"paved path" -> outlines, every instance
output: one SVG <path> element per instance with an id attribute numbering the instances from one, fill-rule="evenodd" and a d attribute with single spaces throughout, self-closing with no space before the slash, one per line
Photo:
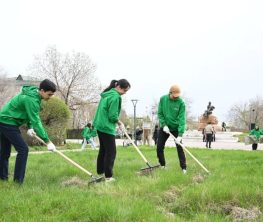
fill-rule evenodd
<path id="1" fill-rule="evenodd" d="M 245 145 L 244 143 L 234 142 L 223 142 L 220 141 L 216 142 L 212 142 L 212 149 L 232 150 L 243 150 L 248 151 L 252 150 L 252 145 Z M 183 142 L 186 147 L 195 148 L 203 148 L 207 149 L 204 142 L 194 141 L 187 141 L 187 139 L 184 141 Z M 174 141 L 172 139 L 168 139 L 166 143 L 166 147 L 174 147 L 175 145 Z M 40 154 L 51 153 L 53 152 L 47 151 L 30 151 L 29 154 Z M 82 150 L 80 149 L 69 149 L 65 150 L 59 150 L 62 152 L 79 152 Z M 117 139 L 115 143 L 119 146 L 123 146 L 123 140 L 121 139 Z M 263 144 L 259 144 L 258 146 L 258 150 L 263 150 Z M 16 154 L 16 152 L 12 152 L 11 156 L 15 156 Z M 79 142 L 79 140 L 76 140 L 75 143 L 80 143 Z M 73 139 L 71 142 L 73 142 L 74 143 Z M 87 149 L 91 150 L 90 148 Z"/>
<path id="2" fill-rule="evenodd" d="M 231 142 L 215 141 L 217 142 L 212 142 L 212 149 L 216 149 L 233 150 L 252 150 L 252 145 L 246 145 L 243 143 L 235 142 Z M 206 148 L 205 146 L 205 142 L 193 141 L 189 141 L 186 139 L 187 140 L 183 140 L 183 144 L 187 147 L 196 148 Z M 169 147 L 174 147 L 175 145 L 174 141 L 172 139 L 168 139 L 166 143 L 166 146 Z M 117 145 L 121 145 L 120 146 L 123 144 L 123 140 L 116 140 Z M 258 150 L 263 150 L 263 144 L 259 144 L 258 146 Z"/>

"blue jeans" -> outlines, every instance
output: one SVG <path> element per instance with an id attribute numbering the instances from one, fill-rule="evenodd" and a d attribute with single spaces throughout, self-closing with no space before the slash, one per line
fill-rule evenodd
<path id="1" fill-rule="evenodd" d="M 0 179 L 5 180 L 9 179 L 8 178 L 8 171 L 9 159 L 11 151 L 11 145 L 13 145 L 17 152 L 17 153 L 14 172 L 14 181 L 19 183 L 23 183 L 26 167 L 28 155 L 28 146 L 25 142 L 18 127 L 6 124 L 0 123 Z"/>

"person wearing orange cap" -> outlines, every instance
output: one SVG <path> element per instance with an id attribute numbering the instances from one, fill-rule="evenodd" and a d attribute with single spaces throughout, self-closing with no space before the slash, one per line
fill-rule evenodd
<path id="1" fill-rule="evenodd" d="M 161 97 L 158 108 L 158 116 L 160 123 L 160 129 L 158 134 L 157 147 L 157 156 L 160 164 L 164 169 L 166 165 L 164 153 L 165 144 L 171 133 L 176 137 L 176 143 L 177 151 L 180 163 L 180 166 L 183 172 L 186 173 L 186 159 L 185 154 L 182 147 L 178 143 L 182 143 L 182 137 L 186 127 L 186 114 L 185 103 L 181 97 L 180 98 L 181 92 L 179 85 L 173 85 L 170 89 L 169 94 Z"/>

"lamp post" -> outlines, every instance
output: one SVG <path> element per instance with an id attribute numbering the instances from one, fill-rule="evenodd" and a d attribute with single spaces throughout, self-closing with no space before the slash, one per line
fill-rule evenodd
<path id="1" fill-rule="evenodd" d="M 252 117 L 251 130 L 255 128 L 255 109 L 252 109 Z"/>
<path id="2" fill-rule="evenodd" d="M 136 136 L 136 105 L 138 101 L 138 99 L 134 99 L 130 100 L 132 101 L 134 109 L 134 140 L 136 145 L 137 145 Z"/>
<path id="3" fill-rule="evenodd" d="M 255 112 L 254 114 L 255 110 L 256 109 L 250 109 L 250 123 L 249 130 L 253 130 L 255 127 Z"/>

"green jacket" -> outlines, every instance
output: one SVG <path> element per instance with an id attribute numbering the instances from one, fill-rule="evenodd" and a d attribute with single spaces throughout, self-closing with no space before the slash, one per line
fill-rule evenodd
<path id="1" fill-rule="evenodd" d="M 23 86 L 21 92 L 12 98 L 0 111 L 0 123 L 17 126 L 19 127 L 24 124 L 27 124 L 28 128 L 33 128 L 37 134 L 40 138 L 47 142 L 49 141 L 48 135 L 43 127 L 39 114 L 41 106 L 41 101 L 42 99 L 36 86 Z"/>
<path id="2" fill-rule="evenodd" d="M 91 131 L 91 137 L 96 137 L 97 136 L 97 132 L 95 128 L 94 127 Z"/>
<path id="3" fill-rule="evenodd" d="M 82 133 L 83 138 L 87 138 L 85 139 L 88 140 L 91 138 L 91 129 L 89 127 L 85 127 L 82 132 Z"/>
<path id="4" fill-rule="evenodd" d="M 170 99 L 170 95 L 165 95 L 160 98 L 160 100 L 158 110 L 158 116 L 160 123 L 160 127 L 164 127 L 166 124 L 170 130 L 171 131 L 178 131 L 178 136 L 182 136 L 185 131 L 186 125 L 186 115 L 185 104 L 182 98 L 180 97 L 174 100 Z"/>
<path id="5" fill-rule="evenodd" d="M 122 100 L 120 95 L 116 90 L 115 88 L 114 88 L 110 90 L 101 94 L 101 98 L 94 118 L 93 123 L 94 127 L 99 131 L 103 132 L 104 133 L 110 134 L 115 136 L 116 132 L 116 123 L 118 122 L 119 116 L 121 109 L 121 104 Z"/>
<path id="6" fill-rule="evenodd" d="M 254 129 L 252 130 L 251 130 L 249 135 L 254 135 L 255 137 L 256 135 L 257 141 L 262 134 L 263 136 L 263 132 L 259 130 Z"/>

